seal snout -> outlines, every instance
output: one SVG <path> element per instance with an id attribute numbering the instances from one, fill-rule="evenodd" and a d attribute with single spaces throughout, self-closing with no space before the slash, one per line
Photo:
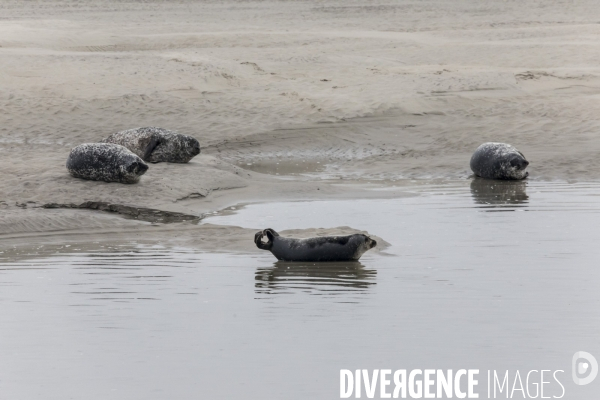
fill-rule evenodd
<path id="1" fill-rule="evenodd" d="M 138 171 L 140 171 L 141 173 L 145 173 L 149 168 L 147 164 L 143 163 L 138 163 L 138 167 L 137 165 Z"/>
<path id="2" fill-rule="evenodd" d="M 364 239 L 365 246 L 367 249 L 371 249 L 377 246 L 377 241 L 373 239 L 366 235 L 363 235 Z"/>
<path id="3" fill-rule="evenodd" d="M 192 144 L 192 153 L 194 156 L 200 154 L 200 145 L 198 141 L 194 139 L 193 143 Z"/>
<path id="4" fill-rule="evenodd" d="M 377 243 L 377 241 L 373 239 L 369 238 L 368 237 L 369 243 L 369 248 L 371 249 L 375 247 L 376 247 Z"/>
<path id="5" fill-rule="evenodd" d="M 139 175 L 143 175 L 149 168 L 147 164 L 143 162 L 137 161 L 135 161 L 129 166 L 128 171 L 131 173 L 135 173 Z"/>

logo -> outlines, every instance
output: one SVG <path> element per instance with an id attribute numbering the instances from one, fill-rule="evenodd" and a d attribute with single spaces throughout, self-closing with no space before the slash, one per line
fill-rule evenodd
<path id="1" fill-rule="evenodd" d="M 583 351 L 579 351 L 573 355 L 572 364 L 572 375 L 574 382 L 578 385 L 586 385 L 592 382 L 596 377 L 598 373 L 598 363 L 594 356 L 589 353 Z"/>
<path id="2" fill-rule="evenodd" d="M 443 370 L 439 369 L 416 369 L 412 370 L 402 369 L 395 370 L 389 369 L 357 369 L 353 371 L 346 369 L 340 369 L 340 398 L 344 399 L 365 397 L 369 399 L 377 398 L 384 399 L 397 398 L 408 399 L 480 398 L 478 385 L 482 377 L 485 383 L 485 376 L 479 377 L 480 369 Z M 487 399 L 507 398 L 562 399 L 565 395 L 565 387 L 559 378 L 559 373 L 565 373 L 565 370 L 538 369 L 525 371 L 518 370 L 487 370 Z M 589 353 L 579 350 L 572 356 L 572 376 L 576 385 L 587 385 L 595 380 L 599 372 L 599 366 L 595 357 Z"/>

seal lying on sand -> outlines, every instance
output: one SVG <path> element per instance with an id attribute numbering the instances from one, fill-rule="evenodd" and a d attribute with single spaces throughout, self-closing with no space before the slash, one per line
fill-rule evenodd
<path id="1" fill-rule="evenodd" d="M 93 180 L 97 180 L 109 182 L 134 183 L 138 182 L 140 178 L 148 169 L 148 165 L 139 157 L 124 147 L 119 145 L 106 143 L 92 143 L 90 144 L 82 144 L 72 149 L 67 160 L 66 166 L 72 176 L 79 178 Z"/>
<path id="2" fill-rule="evenodd" d="M 502 143 L 497 143 L 489 142 L 481 145 L 477 148 L 472 157 L 470 162 L 470 166 L 473 172 L 478 176 L 489 179 L 510 180 L 518 180 L 526 178 L 529 174 L 525 170 L 529 164 L 524 155 L 511 145 Z"/>
<path id="3" fill-rule="evenodd" d="M 163 162 L 180 163 L 186 163 L 201 152 L 199 143 L 195 138 L 161 128 L 153 127 L 142 127 L 123 131 L 112 134 L 101 142 L 118 144 L 124 146 L 144 160 L 153 163 Z"/>
<path id="4" fill-rule="evenodd" d="M 367 251 L 377 245 L 376 241 L 363 234 L 356 234 L 345 236 L 319 237 L 304 239 L 283 238 L 277 232 L 269 228 L 262 231 L 256 232 L 254 241 L 258 248 L 265 250 L 269 250 L 278 260 L 285 261 L 302 261 L 309 262 L 332 261 L 356 261 Z M 267 242 L 261 241 L 264 236 L 268 238 Z"/>

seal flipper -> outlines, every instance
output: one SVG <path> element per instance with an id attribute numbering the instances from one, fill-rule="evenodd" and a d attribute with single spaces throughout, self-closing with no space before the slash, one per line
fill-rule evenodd
<path id="1" fill-rule="evenodd" d="M 265 250 L 271 250 L 272 246 L 273 246 L 274 238 L 279 235 L 277 232 L 270 228 L 265 229 L 265 230 L 257 232 L 255 235 L 254 241 L 258 248 Z M 266 235 L 268 239 L 266 243 L 261 240 Z"/>
<path id="2" fill-rule="evenodd" d="M 153 135 L 150 140 L 144 151 L 143 160 L 146 161 L 150 161 L 149 159 L 152 153 L 155 149 L 160 143 L 160 139 L 157 135 Z"/>
<path id="3" fill-rule="evenodd" d="M 272 241 L 270 241 L 266 243 L 262 242 L 262 237 L 263 239 L 264 235 L 263 231 L 260 231 L 255 234 L 254 242 L 255 241 L 256 246 L 260 249 L 265 250 L 269 250 L 272 246 Z"/>
<path id="4" fill-rule="evenodd" d="M 263 233 L 266 234 L 270 242 L 271 242 L 275 239 L 274 238 L 279 236 L 279 235 L 276 231 L 271 228 L 268 228 L 264 230 Z"/>

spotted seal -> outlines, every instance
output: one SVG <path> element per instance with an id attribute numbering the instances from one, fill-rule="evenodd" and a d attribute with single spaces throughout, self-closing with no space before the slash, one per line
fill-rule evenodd
<path id="1" fill-rule="evenodd" d="M 112 134 L 101 142 L 118 144 L 124 146 L 140 157 L 145 161 L 155 163 L 161 162 L 180 163 L 187 163 L 194 157 L 200 153 L 200 146 L 198 141 L 193 137 L 164 129 L 156 127 L 141 127 L 118 132 Z"/>
<path id="2" fill-rule="evenodd" d="M 472 157 L 470 162 L 470 166 L 473 172 L 478 176 L 489 179 L 508 180 L 518 180 L 526 178 L 529 174 L 525 170 L 529 163 L 523 154 L 510 144 L 489 142 L 481 145 L 477 148 Z"/>
<path id="3" fill-rule="evenodd" d="M 334 261 L 356 261 L 367 251 L 376 246 L 377 242 L 366 235 L 360 234 L 356 234 L 344 236 L 319 237 L 304 239 L 284 238 L 272 229 L 269 228 L 262 231 L 257 232 L 254 239 L 255 243 L 259 249 L 268 250 L 279 260 L 284 261 L 300 261 L 311 262 Z M 265 235 L 269 241 L 266 242 L 261 241 Z"/>
<path id="4" fill-rule="evenodd" d="M 121 145 L 106 143 L 89 143 L 77 146 L 71 150 L 66 165 L 69 172 L 74 177 L 91 180 L 96 180 L 108 182 L 130 183 L 134 183 L 138 182 L 140 178 L 148 169 L 148 165 L 139 157 Z"/>

